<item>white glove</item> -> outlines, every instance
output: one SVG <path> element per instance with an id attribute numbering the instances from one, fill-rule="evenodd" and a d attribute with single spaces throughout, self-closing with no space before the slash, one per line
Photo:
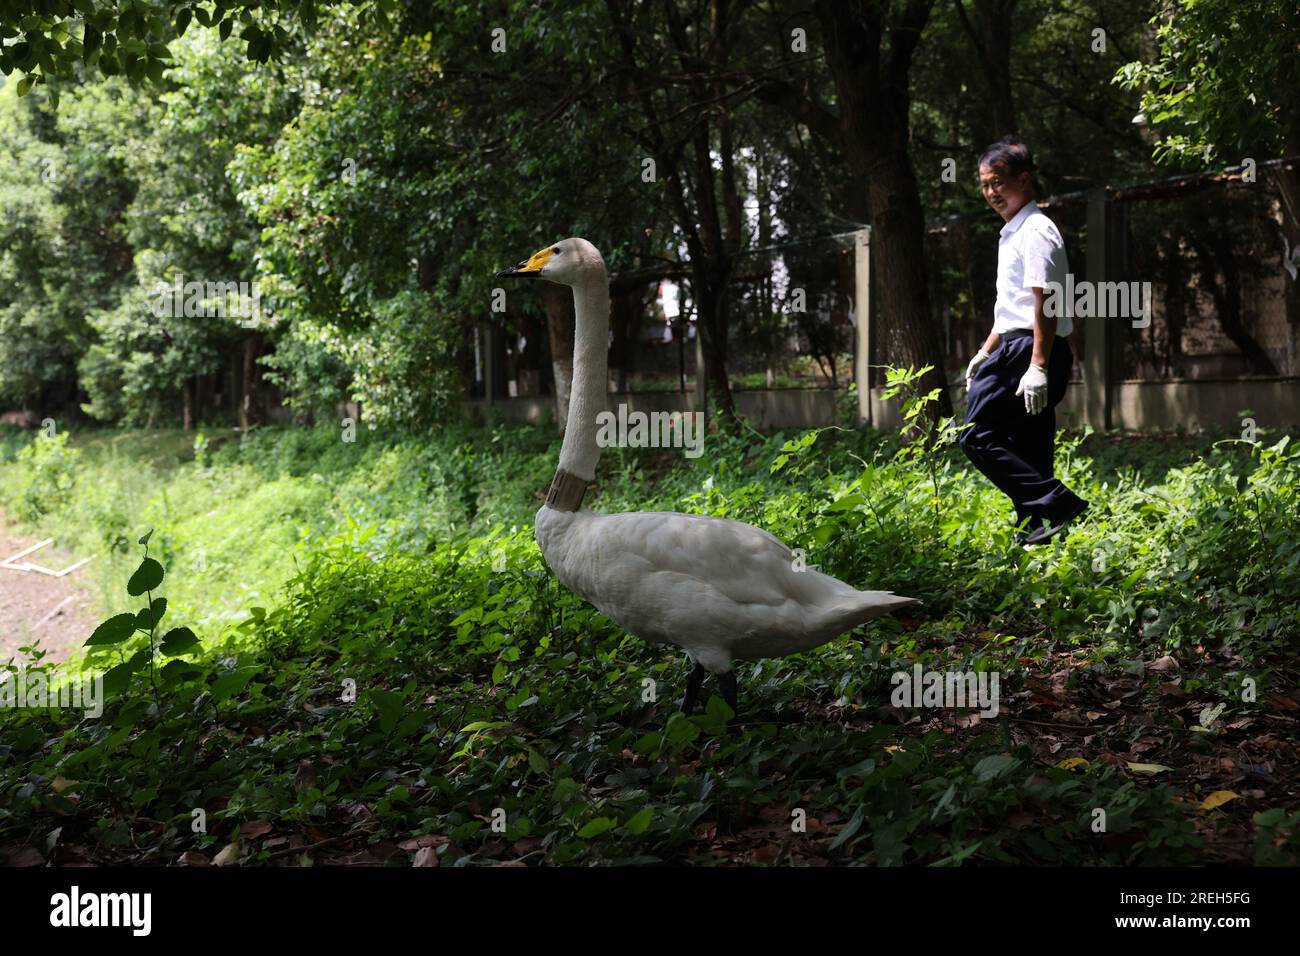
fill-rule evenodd
<path id="1" fill-rule="evenodd" d="M 972 379 L 980 366 L 992 356 L 982 346 L 977 353 L 972 359 L 968 365 L 965 378 L 967 390 L 969 391 Z"/>
<path id="2" fill-rule="evenodd" d="M 1019 396 L 1023 394 L 1025 403 L 1026 412 L 1031 415 L 1038 414 L 1046 407 L 1048 390 L 1048 377 L 1045 369 L 1031 363 L 1023 377 L 1015 394 Z"/>

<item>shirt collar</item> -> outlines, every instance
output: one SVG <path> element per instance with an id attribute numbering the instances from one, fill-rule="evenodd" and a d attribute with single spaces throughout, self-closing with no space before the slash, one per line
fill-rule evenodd
<path id="1" fill-rule="evenodd" d="M 1038 211 L 1037 201 L 1031 197 L 1010 221 L 1005 223 L 999 234 L 1000 237 L 1005 237 L 1014 233 L 1019 230 L 1025 220 L 1034 212 Z"/>

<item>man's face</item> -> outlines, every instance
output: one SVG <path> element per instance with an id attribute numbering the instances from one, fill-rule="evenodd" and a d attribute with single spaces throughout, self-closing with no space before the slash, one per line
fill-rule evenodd
<path id="1" fill-rule="evenodd" d="M 983 195 L 990 206 L 1007 222 L 1014 217 L 1029 199 L 1032 193 L 1029 174 L 1025 172 L 1016 175 L 1009 172 L 1004 164 L 999 163 L 992 166 L 982 164 L 979 168 L 980 184 Z"/>

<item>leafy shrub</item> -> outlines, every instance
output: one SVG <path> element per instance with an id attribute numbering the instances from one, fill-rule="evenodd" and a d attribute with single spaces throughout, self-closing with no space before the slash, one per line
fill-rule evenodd
<path id="1" fill-rule="evenodd" d="M 76 482 L 76 468 L 80 452 L 77 448 L 68 448 L 68 433 L 60 432 L 51 435 L 41 430 L 29 444 L 19 450 L 16 457 L 18 479 L 14 486 L 3 493 L 6 504 L 23 520 L 35 520 L 64 506 L 71 500 Z"/>

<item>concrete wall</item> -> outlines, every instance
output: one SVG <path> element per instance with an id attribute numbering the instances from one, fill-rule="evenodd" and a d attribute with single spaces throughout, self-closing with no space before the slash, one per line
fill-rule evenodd
<path id="1" fill-rule="evenodd" d="M 1264 380 L 1125 382 L 1114 385 L 1112 417 L 1116 428 L 1126 430 L 1221 427 L 1231 431 L 1239 430 L 1247 410 L 1260 427 L 1300 426 L 1300 380 Z M 759 430 L 821 427 L 836 421 L 836 401 L 844 394 L 826 389 L 777 389 L 734 392 L 737 411 Z M 609 393 L 609 408 L 625 403 L 630 411 L 692 411 L 694 393 L 650 392 L 629 394 Z M 548 397 L 496 399 L 493 413 L 503 420 L 534 423 L 554 421 L 554 401 Z M 1085 419 L 1084 387 L 1077 383 L 1071 385 L 1056 413 L 1059 427 L 1078 427 Z M 884 389 L 872 389 L 872 421 L 877 427 L 892 428 L 900 424 L 897 399 L 886 403 L 879 398 Z M 964 385 L 950 386 L 950 395 L 957 409 L 964 409 Z M 480 400 L 466 402 L 474 414 L 481 418 L 485 403 Z"/>
<path id="2" fill-rule="evenodd" d="M 842 393 L 824 389 L 774 389 L 751 391 L 738 391 L 734 393 L 737 412 L 757 429 L 814 428 L 835 421 L 835 402 Z M 614 411 L 621 404 L 626 404 L 629 411 L 694 411 L 694 393 L 665 392 L 625 393 L 610 392 L 607 406 Z M 503 420 L 534 423 L 554 421 L 554 401 L 551 397 L 497 398 L 493 404 L 494 414 Z M 485 410 L 485 403 L 480 399 L 465 403 L 476 417 L 481 418 Z"/>
<path id="3" fill-rule="evenodd" d="M 1242 419 L 1249 414 L 1260 427 L 1300 426 L 1300 380 L 1264 380 L 1125 382 L 1113 386 L 1113 421 L 1117 428 L 1138 430 L 1181 427 L 1191 429 L 1218 425 L 1230 431 L 1240 431 Z"/>

